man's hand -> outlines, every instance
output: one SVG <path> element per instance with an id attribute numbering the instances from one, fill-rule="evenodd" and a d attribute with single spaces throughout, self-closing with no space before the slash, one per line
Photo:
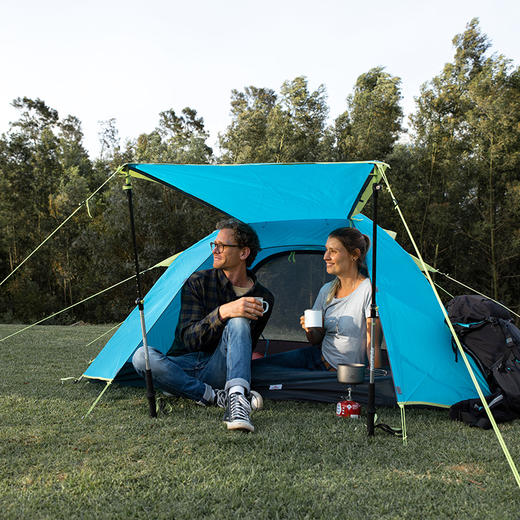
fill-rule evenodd
<path id="1" fill-rule="evenodd" d="M 256 320 L 263 315 L 263 307 L 261 303 L 253 297 L 243 297 L 236 300 L 224 304 L 219 307 L 219 314 L 221 319 L 224 320 L 235 317 L 242 317 L 254 320 Z"/>

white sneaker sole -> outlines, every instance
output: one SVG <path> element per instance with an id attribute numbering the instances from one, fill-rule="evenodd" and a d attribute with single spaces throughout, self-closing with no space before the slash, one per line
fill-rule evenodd
<path id="1" fill-rule="evenodd" d="M 241 430 L 245 431 L 254 432 L 254 427 L 252 424 L 245 421 L 236 420 L 236 421 L 229 422 L 225 421 L 227 426 L 228 431 L 229 430 Z"/>

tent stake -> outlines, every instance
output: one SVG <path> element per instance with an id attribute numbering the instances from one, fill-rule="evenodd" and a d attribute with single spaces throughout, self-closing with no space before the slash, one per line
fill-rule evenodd
<path id="1" fill-rule="evenodd" d="M 141 328 L 143 340 L 145 363 L 145 371 L 146 393 L 149 405 L 150 417 L 155 418 L 157 414 L 152 375 L 150 366 L 146 330 L 144 312 L 144 304 L 142 296 L 140 281 L 140 274 L 136 241 L 132 194 L 132 186 L 130 176 L 127 171 L 126 178 L 126 182 L 123 188 L 127 194 L 129 206 L 130 225 L 133 244 L 136 275 L 136 280 L 137 298 L 136 303 L 139 309 Z"/>
<path id="2" fill-rule="evenodd" d="M 370 374 L 367 411 L 367 433 L 369 437 L 374 435 L 375 411 L 375 358 L 376 324 L 377 313 L 376 296 L 376 267 L 377 245 L 377 229 L 378 193 L 382 186 L 378 183 L 374 183 L 373 188 L 373 224 L 372 243 L 372 273 L 371 282 L 372 286 L 371 319 L 370 363 Z"/>

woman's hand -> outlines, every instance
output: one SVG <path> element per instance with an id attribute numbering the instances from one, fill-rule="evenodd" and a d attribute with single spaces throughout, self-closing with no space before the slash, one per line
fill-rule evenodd
<path id="1" fill-rule="evenodd" d="M 300 322 L 301 326 L 305 331 L 307 334 L 309 331 L 309 327 L 308 329 L 305 325 L 305 318 L 303 314 L 301 317 L 300 315 Z"/>
<path id="2" fill-rule="evenodd" d="M 325 335 L 325 329 L 321 327 L 305 327 L 305 321 L 304 316 L 300 316 L 300 322 L 301 326 L 306 333 L 307 339 L 312 345 L 320 344 Z"/>

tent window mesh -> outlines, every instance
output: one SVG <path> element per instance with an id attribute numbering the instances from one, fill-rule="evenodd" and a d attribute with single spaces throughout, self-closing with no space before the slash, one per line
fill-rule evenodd
<path id="1" fill-rule="evenodd" d="M 273 293 L 275 300 L 275 305 L 270 319 L 262 334 L 267 339 L 302 341 L 307 341 L 299 320 L 305 309 L 311 309 L 322 285 L 334 278 L 326 272 L 322 251 L 305 251 L 303 252 L 288 252 L 281 255 L 276 255 L 264 262 L 255 270 L 258 280 Z"/>

